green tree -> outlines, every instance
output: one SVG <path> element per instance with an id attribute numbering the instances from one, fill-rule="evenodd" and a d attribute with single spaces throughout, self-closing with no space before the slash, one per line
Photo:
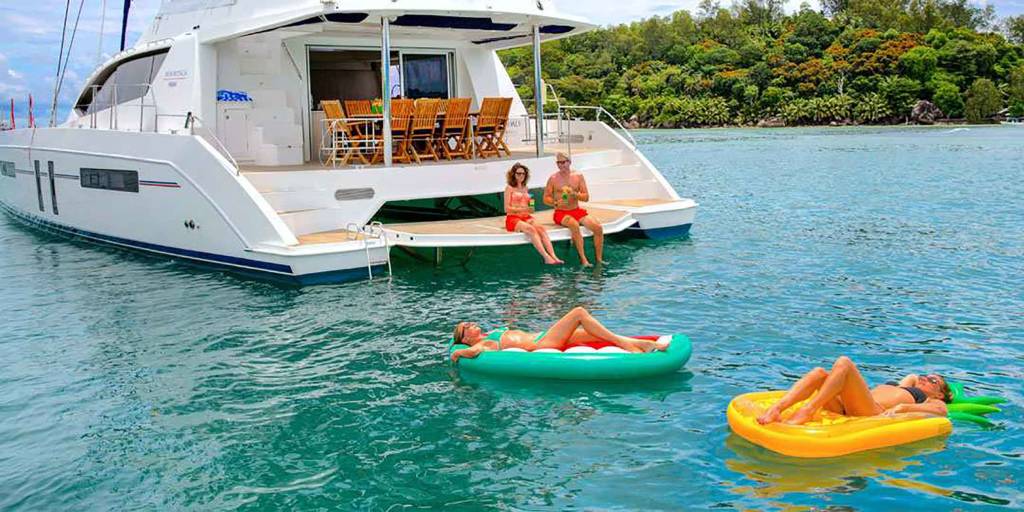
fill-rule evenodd
<path id="1" fill-rule="evenodd" d="M 980 7 L 972 0 L 823 0 L 824 15 L 804 6 L 790 15 L 781 10 L 781 0 L 741 0 L 724 9 L 721 0 L 703 0 L 693 15 L 683 9 L 667 15 L 595 30 L 581 36 L 546 42 L 542 48 L 545 78 L 566 102 L 603 105 L 622 120 L 635 116 L 645 125 L 674 126 L 701 126 L 749 121 L 782 115 L 792 124 L 821 123 L 849 119 L 868 124 L 902 120 L 917 99 L 930 99 L 949 116 L 965 115 L 966 99 L 982 119 L 992 112 L 992 97 L 1001 105 L 1005 98 L 1013 113 L 1024 108 L 1024 16 L 1007 18 L 1000 27 L 1009 40 L 988 31 L 992 10 Z M 528 46 L 500 51 L 513 83 L 523 96 L 532 96 L 532 54 Z M 990 87 L 971 88 L 980 79 L 986 79 L 999 90 L 993 95 Z"/>
<path id="2" fill-rule="evenodd" d="M 881 79 L 878 85 L 878 90 L 887 103 L 890 112 L 895 115 L 902 116 L 907 116 L 917 101 L 921 89 L 921 85 L 918 81 L 908 78 L 896 76 L 888 76 Z"/>
<path id="3" fill-rule="evenodd" d="M 1019 118 L 1024 116 L 1024 101 L 1013 102 L 1010 107 L 1008 112 L 1010 116 Z"/>
<path id="4" fill-rule="evenodd" d="M 874 123 L 879 122 L 887 118 L 891 115 L 887 101 L 881 94 L 875 93 L 868 93 L 860 97 L 854 108 L 854 116 L 858 121 L 868 123 Z"/>
<path id="5" fill-rule="evenodd" d="M 936 71 L 938 63 L 938 53 L 935 49 L 925 46 L 916 46 L 899 57 L 899 69 L 906 76 L 925 82 L 930 79 L 932 74 Z"/>
<path id="6" fill-rule="evenodd" d="M 933 98 L 934 104 L 949 118 L 955 118 L 959 117 L 963 114 L 964 104 L 960 90 L 955 84 L 948 82 L 941 82 L 936 89 Z"/>
<path id="7" fill-rule="evenodd" d="M 1007 93 L 1008 99 L 1011 103 L 1015 103 L 1019 102 L 1024 103 L 1024 63 L 1009 72 Z"/>
<path id="8" fill-rule="evenodd" d="M 967 93 L 967 100 L 965 104 L 965 113 L 969 122 L 974 123 L 979 123 L 988 122 L 1002 107 L 1002 99 L 998 90 L 992 81 L 984 78 L 978 78 L 971 86 Z"/>
<path id="9" fill-rule="evenodd" d="M 1020 44 L 1024 44 L 1024 15 L 1017 16 L 1013 16 L 1009 17 L 1004 20 L 1004 29 L 1009 39 L 1015 43 Z"/>

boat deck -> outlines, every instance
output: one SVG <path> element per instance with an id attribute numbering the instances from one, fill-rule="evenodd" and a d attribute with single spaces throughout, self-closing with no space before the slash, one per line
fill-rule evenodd
<path id="1" fill-rule="evenodd" d="M 522 233 L 510 233 L 505 228 L 505 216 L 387 224 L 382 226 L 393 244 L 427 247 L 509 245 L 530 243 Z M 631 212 L 648 207 L 673 204 L 678 201 L 663 199 L 650 199 L 641 198 L 597 202 L 580 205 L 588 210 L 589 215 L 600 222 L 608 234 L 624 230 L 634 223 Z M 341 229 L 297 236 L 300 245 L 328 244 L 362 240 L 367 237 L 362 233 Z M 571 238 L 568 229 L 554 223 L 552 209 L 534 213 L 535 218 L 540 225 L 547 229 L 552 240 L 563 240 Z M 584 236 L 590 236 L 589 230 L 583 229 Z"/>
<path id="2" fill-rule="evenodd" d="M 365 239 L 365 235 L 361 233 L 345 230 L 334 230 L 330 231 L 301 235 L 297 236 L 300 245 L 312 245 L 338 243 L 361 240 Z"/>
<path id="3" fill-rule="evenodd" d="M 516 245 L 530 243 L 523 233 L 508 232 L 505 228 L 505 216 L 494 217 L 392 224 L 385 224 L 384 228 L 393 244 L 420 247 L 458 247 Z M 623 231 L 635 222 L 628 211 L 616 210 L 584 205 L 590 216 L 598 220 L 608 234 Z M 552 241 L 567 240 L 571 237 L 568 229 L 555 224 L 553 220 L 553 211 L 549 210 L 535 213 L 534 217 L 548 232 Z M 588 237 L 591 233 L 583 228 L 583 234 Z"/>
<path id="4" fill-rule="evenodd" d="M 317 171 L 358 170 L 383 168 L 383 164 L 365 165 L 331 166 L 314 161 L 296 165 L 274 166 L 261 166 L 244 163 L 239 163 L 239 172 L 244 174 L 274 172 Z M 511 156 L 503 155 L 499 157 L 445 160 L 443 159 L 438 161 L 428 160 L 417 163 L 395 163 L 393 167 L 418 167 L 444 165 L 473 164 L 479 164 L 506 161 L 512 162 L 527 159 L 536 158 L 535 148 L 513 148 Z M 563 145 L 545 146 L 545 155 L 551 157 L 558 152 L 570 153 L 569 149 Z M 608 150 L 606 148 L 586 148 L 573 146 L 571 154 L 576 155 Z"/>

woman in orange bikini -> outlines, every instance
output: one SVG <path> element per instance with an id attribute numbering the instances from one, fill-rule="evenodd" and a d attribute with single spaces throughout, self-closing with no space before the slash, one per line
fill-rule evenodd
<path id="1" fill-rule="evenodd" d="M 538 224 L 532 216 L 531 198 L 527 184 L 529 177 L 529 169 L 517 161 L 506 174 L 507 185 L 504 194 L 504 206 L 506 213 L 505 225 L 508 232 L 520 232 L 526 235 L 543 258 L 546 264 L 560 264 L 564 262 L 558 258 L 553 249 L 552 244 L 545 228 Z"/>

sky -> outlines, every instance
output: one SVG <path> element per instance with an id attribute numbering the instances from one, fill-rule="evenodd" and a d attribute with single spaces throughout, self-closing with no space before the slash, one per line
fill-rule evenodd
<path id="1" fill-rule="evenodd" d="M 15 99 L 15 118 L 19 127 L 26 127 L 28 95 L 34 96 L 36 122 L 44 125 L 48 121 L 53 93 L 65 6 L 64 0 L 2 0 L 6 4 L 0 11 L 0 25 L 6 29 L 0 46 L 0 119 L 9 120 L 10 99 Z M 118 50 L 122 0 L 106 0 L 106 20 L 101 16 L 104 0 L 81 0 L 83 8 L 59 100 L 57 122 L 66 118 L 84 80 L 100 62 Z M 695 11 L 699 0 L 554 0 L 563 13 L 582 16 L 598 24 L 605 25 L 634 21 L 654 15 L 666 15 L 680 9 Z M 159 7 L 160 0 L 134 0 L 127 39 L 129 47 L 147 26 Z M 1024 14 L 1024 0 L 983 0 L 994 5 L 999 17 Z M 73 1 L 68 26 L 73 26 L 78 3 Z M 799 0 L 789 0 L 787 8 L 792 10 L 799 7 Z M 100 47 L 101 24 L 105 35 Z M 730 4 L 729 0 L 722 0 L 723 5 Z"/>

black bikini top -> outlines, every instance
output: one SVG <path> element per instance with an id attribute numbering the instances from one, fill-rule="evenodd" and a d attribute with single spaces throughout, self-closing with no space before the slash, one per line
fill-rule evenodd
<path id="1" fill-rule="evenodd" d="M 916 387 L 899 386 L 899 383 L 895 381 L 890 381 L 885 384 L 899 387 L 907 391 L 913 398 L 916 404 L 920 404 L 926 402 L 928 398 L 927 394 L 922 390 Z"/>

